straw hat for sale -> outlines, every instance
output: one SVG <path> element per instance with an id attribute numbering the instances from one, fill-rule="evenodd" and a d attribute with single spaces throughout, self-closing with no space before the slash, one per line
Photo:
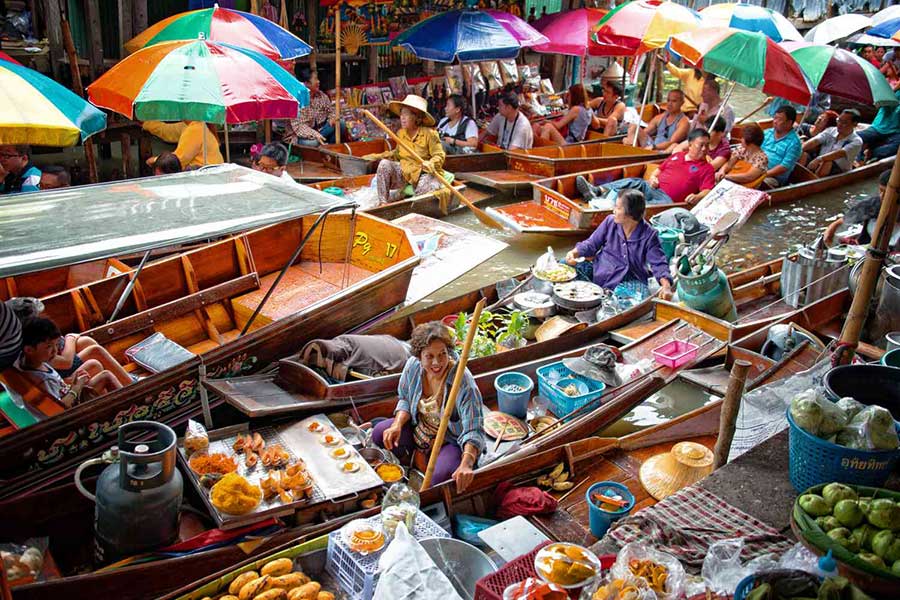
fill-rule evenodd
<path id="1" fill-rule="evenodd" d="M 714 457 L 713 452 L 704 445 L 693 442 L 679 442 L 668 452 L 654 456 L 645 461 L 640 468 L 639 477 L 641 483 L 648 493 L 657 500 L 661 500 L 674 493 L 701 480 L 712 472 Z"/>
<path id="2" fill-rule="evenodd" d="M 572 333 L 587 328 L 587 323 L 579 322 L 569 317 L 557 315 L 546 320 L 535 332 L 536 341 L 541 342 L 559 337 L 565 334 Z"/>
<path id="3" fill-rule="evenodd" d="M 421 124 L 432 128 L 435 124 L 435 119 L 428 113 L 427 106 L 427 100 L 420 96 L 413 94 L 409 94 L 401 101 L 392 101 L 389 105 L 389 110 L 396 115 L 400 117 L 400 112 L 403 107 L 408 108 L 421 117 Z"/>

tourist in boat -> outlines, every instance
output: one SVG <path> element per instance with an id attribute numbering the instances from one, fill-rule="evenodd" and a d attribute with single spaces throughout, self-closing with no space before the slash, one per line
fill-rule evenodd
<path id="1" fill-rule="evenodd" d="M 594 111 L 595 125 L 605 136 L 609 137 L 621 134 L 627 134 L 628 126 L 625 121 L 626 105 L 622 100 L 623 92 L 621 84 L 608 78 L 602 85 L 602 95 L 590 101 L 589 105 Z"/>
<path id="2" fill-rule="evenodd" d="M 860 52 L 860 56 L 864 59 L 868 61 L 877 68 L 881 68 L 881 61 L 877 57 L 873 46 L 864 46 Z"/>
<path id="3" fill-rule="evenodd" d="M 727 163 L 718 169 L 716 176 L 716 182 L 726 179 L 735 183 L 745 185 L 757 181 L 768 171 L 768 157 L 761 147 L 764 140 L 764 132 L 755 122 L 742 126 L 742 139 L 740 145 L 734 149 Z"/>
<path id="4" fill-rule="evenodd" d="M 182 171 L 182 166 L 178 156 L 171 152 L 162 152 L 157 158 L 154 164 L 154 175 L 161 175 L 178 173 Z"/>
<path id="5" fill-rule="evenodd" d="M 111 372 L 104 370 L 92 376 L 83 368 L 76 370 L 67 382 L 49 363 L 58 355 L 61 336 L 59 329 L 51 320 L 38 317 L 25 322 L 22 327 L 23 349 L 16 366 L 32 384 L 58 401 L 67 408 L 71 408 L 82 400 L 80 396 L 82 391 L 87 388 L 96 395 L 104 395 L 123 386 Z"/>
<path id="6" fill-rule="evenodd" d="M 288 150 L 284 145 L 278 142 L 272 142 L 263 146 L 257 153 L 253 155 L 251 165 L 254 170 L 272 175 L 292 184 L 297 183 L 286 171 L 288 156 Z"/>
<path id="7" fill-rule="evenodd" d="M 764 141 L 762 147 L 768 158 L 769 167 L 766 176 L 765 183 L 768 187 L 773 188 L 786 184 L 798 161 L 802 152 L 802 143 L 794 127 L 797 114 L 795 109 L 791 106 L 781 106 L 773 118 L 773 126 L 764 132 Z"/>
<path id="8" fill-rule="evenodd" d="M 639 129 L 637 124 L 629 124 L 629 132 L 623 144 L 630 145 L 634 144 L 634 136 L 637 131 L 639 145 L 644 148 L 659 150 L 667 150 L 674 147 L 686 138 L 690 129 L 690 119 L 681 111 L 684 103 L 684 93 L 680 90 L 670 90 L 667 95 L 666 110 L 652 119 L 645 128 Z"/>
<path id="9" fill-rule="evenodd" d="M 442 185 L 437 178 L 444 177 L 443 166 L 446 156 L 435 127 L 435 120 L 427 111 L 427 101 L 420 96 L 409 94 L 402 102 L 396 101 L 390 103 L 389 109 L 400 117 L 401 128 L 397 134 L 399 139 L 414 150 L 418 157 L 426 161 L 424 166 L 399 145 L 396 149 L 378 154 L 370 154 L 363 157 L 368 160 L 380 160 L 377 169 L 377 185 L 379 200 L 382 204 L 401 199 L 401 190 L 408 184 L 413 186 L 416 196 L 440 190 Z"/>
<path id="10" fill-rule="evenodd" d="M 404 463 L 415 449 L 429 456 L 440 423 L 444 405 L 455 375 L 456 364 L 453 338 L 449 329 L 439 321 L 432 321 L 418 326 L 413 330 L 410 342 L 412 355 L 405 364 L 398 386 L 398 401 L 392 418 L 377 424 L 372 432 L 372 441 L 378 446 L 393 451 Z M 482 398 L 472 375 L 466 368 L 444 443 L 439 452 L 432 479 L 433 485 L 453 478 L 459 492 L 463 492 L 473 479 L 473 469 L 485 446 L 483 427 L 483 411 Z"/>
<path id="11" fill-rule="evenodd" d="M 540 124 L 535 124 L 534 136 L 554 145 L 561 145 L 581 142 L 586 138 L 588 131 L 594 120 L 594 114 L 588 103 L 587 94 L 582 84 L 574 84 L 569 89 L 569 108 L 565 115 L 558 119 Z"/>
<path id="12" fill-rule="evenodd" d="M 197 121 L 186 121 L 175 123 L 166 123 L 158 121 L 147 121 L 142 124 L 143 129 L 167 142 L 178 144 L 173 152 L 178 158 L 180 163 L 184 169 L 193 169 L 208 165 L 217 165 L 225 162 L 220 150 L 218 138 L 213 125 Z M 147 160 L 147 165 L 153 168 L 158 157 L 154 156 Z"/>
<path id="13" fill-rule="evenodd" d="M 41 190 L 47 190 L 70 187 L 71 183 L 70 177 L 68 172 L 64 167 L 56 165 L 52 165 L 42 168 L 41 175 L 39 186 Z"/>
<path id="14" fill-rule="evenodd" d="M 707 159 L 708 155 L 710 136 L 708 132 L 702 129 L 696 129 L 688 135 L 688 147 L 686 151 L 675 153 L 660 164 L 659 168 L 652 174 L 649 181 L 639 178 L 627 178 L 595 186 L 582 176 L 576 176 L 576 188 L 587 202 L 606 196 L 609 192 L 627 189 L 636 189 L 641 191 L 646 202 L 652 204 L 686 202 L 693 205 L 704 197 L 715 185 L 715 171 Z"/>
<path id="15" fill-rule="evenodd" d="M 836 125 L 838 113 L 832 110 L 826 110 L 819 115 L 813 123 L 801 123 L 798 127 L 798 133 L 802 140 L 811 138 Z"/>
<path id="16" fill-rule="evenodd" d="M 692 112 L 696 111 L 702 102 L 702 95 L 704 83 L 708 76 L 702 70 L 695 68 L 680 68 L 660 57 L 661 61 L 666 62 L 667 69 L 672 76 L 679 80 L 680 84 L 679 87 L 683 91 L 685 98 L 685 102 L 683 108 L 684 112 Z"/>
<path id="17" fill-rule="evenodd" d="M 519 109 L 519 100 L 516 94 L 512 92 L 506 92 L 500 95 L 498 102 L 499 113 L 492 119 L 485 132 L 484 138 L 505 150 L 527 150 L 533 147 L 533 132 L 532 127 L 526 116 Z"/>
<path id="18" fill-rule="evenodd" d="M 0 173 L 5 173 L 0 193 L 9 194 L 36 191 L 40 189 L 41 172 L 31 161 L 31 148 L 27 145 L 0 145 Z"/>
<path id="19" fill-rule="evenodd" d="M 335 126 L 337 119 L 335 104 L 326 93 L 321 90 L 317 72 L 307 67 L 302 67 L 299 72 L 299 80 L 308 88 L 310 95 L 310 105 L 300 108 L 299 117 L 290 121 L 283 142 L 304 146 L 316 147 L 323 144 L 330 144 L 335 142 Z"/>
<path id="20" fill-rule="evenodd" d="M 646 282 L 651 275 L 660 283 L 659 296 L 664 299 L 671 299 L 671 278 L 668 261 L 662 249 L 658 232 L 644 220 L 645 198 L 640 191 L 632 189 L 619 190 L 612 216 L 608 215 L 590 237 L 579 243 L 567 253 L 565 260 L 569 264 L 575 266 L 582 278 L 591 281 L 604 288 L 613 290 L 622 283 L 635 284 L 642 288 L 644 298 L 650 294 Z M 588 259 L 580 263 L 579 258 Z"/>
<path id="21" fill-rule="evenodd" d="M 803 152 L 799 162 L 820 177 L 839 174 L 852 169 L 854 160 L 861 150 L 864 143 L 855 130 L 860 120 L 860 113 L 854 109 L 843 110 L 837 120 L 836 126 L 825 130 L 803 144 L 802 148 Z M 811 158 L 814 153 L 815 157 Z"/>
<path id="22" fill-rule="evenodd" d="M 702 128 L 709 118 L 718 114 L 726 120 L 726 132 L 729 136 L 735 122 L 734 111 L 730 105 L 725 104 L 720 95 L 720 85 L 713 76 L 705 80 L 702 87 L 701 98 L 701 103 L 691 123 L 691 129 Z"/>
<path id="23" fill-rule="evenodd" d="M 710 134 L 710 141 L 708 159 L 715 170 L 719 169 L 727 163 L 732 154 L 730 140 L 725 135 L 726 121 L 722 118 L 713 116 L 708 119 L 705 125 Z M 687 150 L 688 144 L 687 139 L 676 146 L 672 152 L 682 152 Z"/>
<path id="24" fill-rule="evenodd" d="M 824 242 L 830 246 L 834 244 L 837 231 L 845 226 L 860 225 L 860 230 L 853 238 L 841 241 L 863 245 L 871 243 L 875 232 L 875 227 L 882 200 L 886 193 L 892 169 L 887 169 L 880 174 L 879 181 L 879 194 L 875 196 L 869 196 L 854 203 L 849 207 L 843 216 L 836 219 L 826 228 L 824 235 Z M 900 214 L 898 219 L 894 226 L 888 246 L 888 252 L 900 252 Z"/>
<path id="25" fill-rule="evenodd" d="M 478 145 L 478 126 L 474 120 L 466 115 L 467 103 L 461 94 L 453 94 L 446 99 L 445 116 L 438 124 L 438 130 L 444 150 L 447 154 L 461 154 L 474 153 Z"/>
<path id="26" fill-rule="evenodd" d="M 900 146 L 900 88 L 896 88 L 895 94 L 898 104 L 893 106 L 885 106 L 881 107 L 871 125 L 858 133 L 864 144 L 864 150 L 863 155 L 865 160 L 878 160 L 896 155 Z"/>
<path id="27" fill-rule="evenodd" d="M 895 62 L 888 60 L 884 60 L 880 71 L 885 77 L 892 89 L 897 89 L 898 85 L 900 85 L 900 68 Z"/>

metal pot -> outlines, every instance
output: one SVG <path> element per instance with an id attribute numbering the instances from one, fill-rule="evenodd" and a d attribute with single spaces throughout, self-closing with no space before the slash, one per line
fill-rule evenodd
<path id="1" fill-rule="evenodd" d="M 435 564 L 448 578 L 458 594 L 463 598 L 467 600 L 475 598 L 475 584 L 481 578 L 496 571 L 498 566 L 483 552 L 471 544 L 452 538 L 427 538 L 420 541 L 421 545 Z"/>
<path id="2" fill-rule="evenodd" d="M 605 298 L 610 292 L 591 282 L 581 281 L 572 281 L 556 284 L 553 288 L 553 302 L 564 309 L 577 312 L 591 309 L 600 306 Z"/>
<path id="3" fill-rule="evenodd" d="M 556 314 L 556 306 L 549 294 L 534 292 L 523 292 L 513 296 L 513 304 L 520 310 L 527 311 L 528 315 L 543 320 Z"/>

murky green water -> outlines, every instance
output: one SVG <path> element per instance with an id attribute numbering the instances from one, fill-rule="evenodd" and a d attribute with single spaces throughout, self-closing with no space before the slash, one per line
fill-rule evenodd
<path id="1" fill-rule="evenodd" d="M 658 392 L 647 398 L 644 402 L 628 413 L 622 418 L 595 435 L 602 437 L 621 437 L 667 421 L 718 400 L 719 396 L 714 395 L 692 384 L 677 379 Z"/>

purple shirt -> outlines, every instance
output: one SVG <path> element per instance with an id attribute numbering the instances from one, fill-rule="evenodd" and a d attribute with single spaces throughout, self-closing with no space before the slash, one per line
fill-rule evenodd
<path id="1" fill-rule="evenodd" d="M 644 282 L 652 275 L 658 280 L 665 278 L 671 281 L 668 263 L 661 246 L 657 232 L 647 222 L 642 220 L 626 241 L 622 227 L 614 222 L 614 217 L 609 214 L 589 238 L 575 245 L 578 255 L 587 258 L 595 257 L 593 263 L 593 282 L 602 287 L 612 289 L 625 280 L 635 279 Z"/>

